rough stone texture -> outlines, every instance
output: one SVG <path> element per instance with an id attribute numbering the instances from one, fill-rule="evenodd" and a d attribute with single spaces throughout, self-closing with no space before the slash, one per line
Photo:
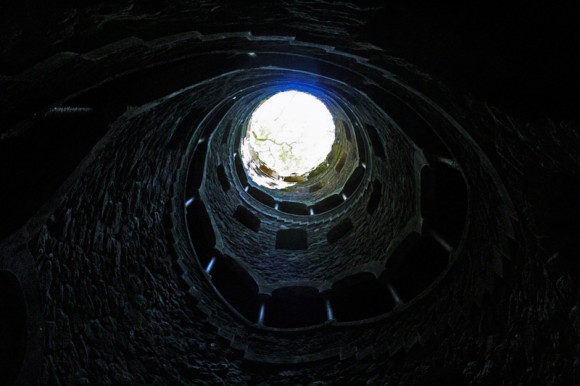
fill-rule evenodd
<path id="1" fill-rule="evenodd" d="M 420 231 L 420 222 L 418 210 L 418 166 L 415 162 L 416 153 L 420 152 L 390 119 L 373 106 L 372 102 L 361 97 L 358 106 L 351 107 L 358 131 L 365 123 L 381 127 L 382 140 L 386 147 L 388 156 L 386 160 L 375 157 L 367 160 L 368 168 L 359 190 L 342 205 L 332 212 L 318 216 L 288 216 L 273 210 L 254 211 L 261 221 L 260 231 L 256 232 L 231 219 L 238 205 L 251 207 L 252 203 L 240 184 L 234 184 L 234 189 L 224 193 L 215 173 L 210 172 L 220 164 L 227 164 L 232 181 L 237 180 L 231 157 L 225 146 L 219 147 L 212 138 L 201 195 L 218 235 L 218 249 L 240 261 L 258 282 L 262 293 L 268 293 L 277 288 L 297 283 L 327 289 L 339 278 L 361 271 L 371 272 L 377 276 L 382 272 L 387 258 L 397 242 L 403 239 L 409 231 Z M 275 249 L 276 231 L 281 228 L 301 227 L 308 232 L 309 248 L 300 252 Z M 374 215 L 366 215 L 370 183 L 375 179 L 383 182 L 383 204 Z M 336 224 L 336 219 L 351 218 L 355 230 L 333 244 L 328 243 L 327 234 Z M 283 73 L 271 75 L 248 72 L 244 75 L 252 78 L 251 84 L 264 83 L 263 76 L 274 78 L 288 76 Z M 329 84 L 326 88 L 329 92 L 336 92 L 336 98 L 340 98 L 338 85 Z M 369 141 L 361 137 L 365 144 Z M 238 89 L 244 89 L 243 83 Z"/>
<path id="2" fill-rule="evenodd" d="M 138 65 L 163 59 L 163 50 L 203 51 L 213 38 L 195 33 L 154 41 L 149 39 L 200 28 L 248 30 L 282 34 L 293 31 L 305 41 L 343 40 L 349 51 L 370 58 L 371 64 L 391 71 L 435 101 L 466 130 L 462 135 L 448 127 L 446 132 L 474 192 L 470 230 L 465 239 L 463 252 L 450 272 L 424 298 L 374 323 L 347 327 L 329 326 L 297 334 L 260 331 L 241 324 L 217 297 L 193 262 L 185 231 L 179 227 L 183 198 L 176 183 L 186 173 L 183 163 L 185 141 L 175 129 L 180 112 L 166 101 L 140 106 L 176 90 L 167 90 L 151 100 L 145 94 L 138 108 L 126 113 L 51 200 L 24 228 L 1 244 L 0 267 L 16 272 L 28 293 L 30 315 L 28 385 L 39 367 L 42 384 L 433 384 L 578 384 L 578 294 L 577 245 L 570 236 L 577 225 L 574 182 L 578 180 L 578 124 L 550 119 L 517 118 L 470 97 L 463 98 L 401 60 L 388 57 L 375 46 L 352 42 L 349 31 L 361 26 L 368 14 L 345 2 L 335 9 L 326 3 L 267 3 L 254 10 L 269 17 L 251 18 L 244 7 L 203 1 L 197 9 L 185 2 L 173 6 L 136 4 L 54 9 L 33 29 L 36 15 L 2 24 L 3 39 L 12 39 L 3 49 L 2 105 L 3 130 L 16 137 L 31 126 L 16 124 L 71 93 Z M 206 103 L 197 106 L 202 114 L 228 91 L 201 86 Z M 571 215 L 551 210 L 559 201 L 569 202 Z M 297 365 L 287 364 L 298 356 L 323 360 Z M 391 35 L 381 42 L 387 48 L 399 45 Z M 230 42 L 244 48 L 239 35 L 229 35 Z M 22 69 L 61 51 L 54 57 L 29 69 Z M 118 41 L 109 47 L 84 55 L 87 51 Z M 265 357 L 282 364 L 262 365 Z M 176 265 L 187 264 L 188 278 Z M 154 121 L 144 112 L 156 110 Z M 466 145 L 465 132 L 474 139 Z"/>

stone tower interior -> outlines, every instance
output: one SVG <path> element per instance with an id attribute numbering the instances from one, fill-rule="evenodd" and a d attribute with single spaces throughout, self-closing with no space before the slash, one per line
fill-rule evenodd
<path id="1" fill-rule="evenodd" d="M 580 132 L 578 128 L 580 35 L 572 5 L 518 1 L 497 6 L 484 2 L 274 0 L 268 1 L 119 1 L 67 0 L 54 3 L 31 0 L 0 4 L 0 385 L 580 385 L 580 280 Z"/>

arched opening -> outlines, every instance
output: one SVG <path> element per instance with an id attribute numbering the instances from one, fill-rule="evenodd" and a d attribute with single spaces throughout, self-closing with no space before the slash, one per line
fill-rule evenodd
<path id="1" fill-rule="evenodd" d="M 312 287 L 307 287 L 296 286 L 280 288 L 273 291 L 271 300 L 267 303 L 266 310 L 265 323 L 267 326 L 281 328 L 292 328 L 303 327 L 322 323 L 326 321 L 326 317 L 323 299 L 319 295 L 318 290 Z"/>

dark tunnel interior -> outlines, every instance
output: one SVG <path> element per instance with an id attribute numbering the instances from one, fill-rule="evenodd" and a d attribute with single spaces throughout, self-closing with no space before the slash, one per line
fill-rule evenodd
<path id="1" fill-rule="evenodd" d="M 0 385 L 580 385 L 579 357 L 580 341 L 580 135 L 578 113 L 580 31 L 572 5 L 519 1 L 498 5 L 482 2 L 276 0 L 272 1 L 98 0 L 44 2 L 30 0 L 0 4 Z M 284 95 L 285 104 L 273 107 L 272 101 Z"/>

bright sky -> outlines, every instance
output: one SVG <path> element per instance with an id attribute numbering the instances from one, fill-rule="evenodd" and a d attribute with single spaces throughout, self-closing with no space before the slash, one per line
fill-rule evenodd
<path id="1" fill-rule="evenodd" d="M 332 115 L 324 103 L 312 95 L 304 92 L 294 91 L 285 91 L 274 95 L 261 104 L 253 113 L 250 120 L 242 151 L 247 151 L 244 146 L 250 146 L 258 155 L 260 161 L 281 176 L 303 175 L 311 171 L 324 161 L 330 152 L 335 139 L 335 127 Z"/>

